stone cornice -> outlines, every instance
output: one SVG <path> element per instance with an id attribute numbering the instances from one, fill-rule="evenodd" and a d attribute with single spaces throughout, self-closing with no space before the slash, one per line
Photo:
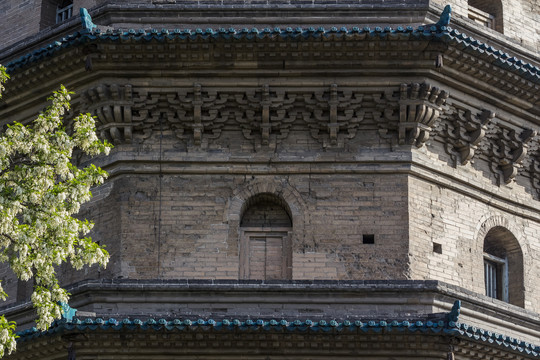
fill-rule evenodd
<path id="1" fill-rule="evenodd" d="M 170 330 L 183 330 L 185 326 L 202 327 L 208 326 L 216 331 L 238 329 L 263 331 L 276 330 L 273 326 L 280 326 L 280 331 L 309 332 L 343 330 L 353 330 L 359 334 L 371 331 L 378 333 L 377 328 L 384 327 L 390 337 L 391 330 L 413 332 L 422 329 L 436 334 L 446 328 L 446 334 L 476 343 L 476 351 L 491 351 L 495 349 L 526 354 L 533 357 L 538 356 L 538 346 L 511 335 L 520 334 L 528 339 L 537 339 L 540 323 L 538 315 L 513 306 L 471 293 L 463 289 L 437 281 L 396 281 L 378 280 L 368 281 L 274 281 L 268 282 L 252 280 L 134 280 L 124 279 L 120 280 L 88 280 L 71 286 L 69 290 L 73 295 L 72 306 L 92 311 L 88 306 L 98 304 L 97 309 L 107 309 L 107 303 L 115 303 L 115 312 L 102 311 L 86 320 L 84 315 L 78 320 L 56 323 L 48 333 L 40 333 L 29 329 L 22 334 L 25 340 L 54 335 L 63 324 L 65 330 L 119 330 L 148 329 L 159 330 L 171 326 Z M 263 308 L 267 305 L 271 308 L 278 304 L 303 304 L 308 296 L 312 307 L 332 305 L 334 321 L 313 313 L 308 316 L 297 313 L 294 306 L 283 307 L 276 318 L 271 314 L 259 321 L 251 318 L 250 307 L 245 305 L 252 302 Z M 138 313 L 133 310 L 140 301 L 147 302 L 151 300 L 160 304 L 161 311 Z M 371 308 L 376 301 L 378 309 L 377 315 L 372 313 Z M 208 303 L 213 305 L 201 312 L 201 304 Z M 16 315 L 16 309 L 4 308 L 5 312 Z M 196 313 L 192 313 L 189 306 L 197 303 Z M 479 344 L 487 345 L 486 349 L 480 350 Z M 456 303 L 454 299 L 461 299 L 463 305 Z M 171 320 L 176 315 L 182 319 Z"/>

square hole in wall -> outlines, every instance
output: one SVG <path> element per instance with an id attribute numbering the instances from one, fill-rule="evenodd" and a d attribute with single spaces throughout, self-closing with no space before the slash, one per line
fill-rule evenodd
<path id="1" fill-rule="evenodd" d="M 375 242 L 375 235 L 373 234 L 363 234 L 363 244 L 374 244 Z"/>
<path id="2" fill-rule="evenodd" d="M 433 243 L 433 252 L 438 254 L 442 254 L 442 244 L 437 243 Z"/>

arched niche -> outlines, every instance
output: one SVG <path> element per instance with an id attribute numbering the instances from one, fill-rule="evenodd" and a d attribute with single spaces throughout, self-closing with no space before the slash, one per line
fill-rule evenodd
<path id="1" fill-rule="evenodd" d="M 298 190 L 288 182 L 286 178 L 274 177 L 267 177 L 263 178 L 258 178 L 247 181 L 236 189 L 228 200 L 224 214 L 223 222 L 228 225 L 228 255 L 238 255 L 239 251 L 240 222 L 247 208 L 257 199 L 259 194 L 269 194 L 273 195 L 286 211 L 290 218 L 293 225 L 291 236 L 291 241 L 293 249 L 304 246 L 310 241 L 309 232 L 306 228 L 306 223 L 309 223 L 309 213 L 307 206 Z"/>
<path id="2" fill-rule="evenodd" d="M 292 278 L 292 254 L 291 233 L 293 229 L 293 223 L 290 208 L 283 198 L 271 193 L 261 193 L 251 197 L 244 202 L 241 213 L 239 233 L 239 246 L 240 262 L 239 275 L 241 279 L 272 280 L 283 280 Z"/>
<path id="3" fill-rule="evenodd" d="M 292 228 L 292 218 L 289 206 L 282 198 L 270 193 L 262 193 L 251 197 L 244 203 L 242 209 L 240 227 L 287 227 Z"/>
<path id="4" fill-rule="evenodd" d="M 494 226 L 485 233 L 483 244 L 484 270 L 484 280 L 486 295 L 522 307 L 524 306 L 524 271 L 523 254 L 519 242 L 512 232 L 503 226 Z"/>

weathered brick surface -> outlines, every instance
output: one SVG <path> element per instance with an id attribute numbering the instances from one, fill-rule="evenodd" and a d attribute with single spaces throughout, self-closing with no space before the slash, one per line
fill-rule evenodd
<path id="1" fill-rule="evenodd" d="M 62 284 L 76 288 L 75 306 L 104 315 L 135 314 L 227 316 L 257 314 L 267 317 L 339 315 L 351 310 L 364 316 L 385 314 L 385 304 L 390 303 L 395 314 L 408 318 L 449 310 L 450 297 L 467 301 L 467 321 L 482 328 L 503 311 L 504 321 L 489 328 L 534 341 L 540 308 L 540 292 L 534 280 L 540 275 L 540 228 L 538 168 L 539 141 L 529 129 L 539 130 L 536 88 L 510 69 L 486 61 L 478 51 L 463 52 L 455 43 L 443 46 L 432 40 L 343 39 L 330 34 L 326 39 L 264 39 L 131 42 L 97 41 L 94 47 L 74 47 L 42 62 L 57 61 L 54 70 L 40 72 L 41 61 L 14 74 L 20 83 L 6 93 L 6 105 L 0 108 L 7 121 L 28 121 L 43 107 L 43 96 L 61 76 L 78 94 L 74 99 L 75 109 L 96 114 L 101 136 L 117 144 L 109 157 L 94 160 L 112 174 L 106 184 L 94 190 L 94 198 L 80 214 L 97 222 L 92 235 L 111 252 L 111 263 L 105 271 L 93 268 L 74 273 L 68 266 L 59 270 Z M 492 230 L 515 237 L 523 258 L 523 276 L 510 268 L 510 293 L 522 292 L 511 305 L 485 296 L 483 274 L 484 242 Z M 137 2 L 137 9 L 153 10 L 143 22 L 134 15 L 119 19 L 104 10 L 96 17 L 111 25 L 133 27 L 154 26 L 164 16 L 173 21 L 180 2 L 171 1 Z M 467 2 L 456 0 L 454 24 L 461 30 L 471 31 L 534 62 L 535 56 L 523 50 L 537 45 L 533 42 L 513 43 L 495 31 L 485 30 L 467 21 Z M 297 7 L 287 1 L 287 19 L 275 20 L 281 12 L 271 11 L 258 22 L 241 17 L 218 23 L 222 26 L 284 24 L 309 10 L 310 17 L 295 21 L 304 27 L 315 23 L 323 2 L 316 1 Z M 414 285 L 416 280 L 428 280 L 410 292 L 405 304 L 398 287 L 385 294 L 347 293 L 352 286 L 343 280 L 383 289 L 396 281 Z M 416 25 L 436 19 L 442 7 L 425 3 L 418 9 L 398 15 L 400 25 L 411 19 Z M 365 25 L 384 25 L 396 19 L 387 14 L 411 1 L 379 2 L 373 18 L 364 18 Z M 225 16 L 206 2 L 183 2 L 201 13 L 177 26 L 200 27 L 202 17 L 219 18 Z M 24 299 L 30 287 L 16 283 L 6 270 L 1 270 L 12 299 Z M 332 283 L 314 303 L 307 304 L 304 288 Z M 370 2 L 350 2 L 358 19 Z M 243 12 L 249 2 L 234 2 L 226 10 Z M 277 286 L 270 300 L 263 291 L 268 284 Z M 326 26 L 339 17 L 335 11 L 319 25 Z M 259 243 L 242 242 L 251 230 Z M 250 292 L 234 292 L 245 284 L 255 284 Z M 273 230 L 283 236 L 263 244 Z M 435 280 L 449 284 L 433 289 L 428 281 Z M 437 114 L 432 120 L 415 117 L 419 113 Z M 94 279 L 98 285 L 90 290 L 82 288 Z M 503 30 L 517 36 L 509 21 Z M 133 281 L 132 288 L 122 288 L 123 281 Z M 220 302 L 222 293 L 230 294 L 228 302 Z M 196 289 L 188 287 L 196 283 L 210 285 Z M 419 100 L 417 91 L 431 92 Z M 429 296 L 415 295 L 416 290 L 429 292 Z M 341 21 L 349 26 L 354 15 Z M 177 283 L 188 284 L 187 294 Z M 290 271 L 278 271 L 290 262 Z"/>
<path id="2" fill-rule="evenodd" d="M 96 222 L 95 238 L 115 248 L 118 232 L 113 230 L 121 224 L 121 269 L 118 273 L 116 267 L 111 270 L 114 275 L 135 278 L 182 278 L 237 279 L 239 270 L 238 237 L 229 238 L 229 225 L 224 220 L 227 210 L 226 203 L 235 188 L 244 185 L 243 176 L 194 176 L 164 175 L 160 186 L 158 176 L 130 176 L 115 180 L 115 191 L 119 203 L 107 207 L 108 211 L 117 210 L 116 221 L 106 222 L 107 215 L 97 210 L 87 212 Z M 406 177 L 365 175 L 361 177 L 350 177 L 336 182 L 331 176 L 306 177 L 302 176 L 287 176 L 292 187 L 310 188 L 311 193 L 301 194 L 310 205 L 303 214 L 310 217 L 303 228 L 293 228 L 293 271 L 295 279 L 315 279 L 334 278 L 345 279 L 366 278 L 385 279 L 405 276 L 407 247 L 406 224 Z M 375 244 L 362 244 L 362 234 L 375 234 Z M 261 176 L 254 180 L 270 181 Z"/>
<path id="3" fill-rule="evenodd" d="M 40 1 L 34 0 L 26 0 L 22 1 L 14 0 L 8 0 L 0 2 L 0 12 L 2 20 L 0 27 L 1 31 L 1 36 L 2 48 L 9 45 L 22 40 L 27 37 L 35 34 L 40 30 L 41 10 Z"/>
<path id="4" fill-rule="evenodd" d="M 411 176 L 409 180 L 409 200 L 411 276 L 416 279 L 429 279 L 436 278 L 471 290 L 478 293 L 484 293 L 484 274 L 483 263 L 484 241 L 488 231 L 497 227 L 501 227 L 509 231 L 518 241 L 523 258 L 524 279 L 520 274 L 521 270 L 509 268 L 510 291 L 523 292 L 525 299 L 525 307 L 537 311 L 540 300 L 540 293 L 537 286 L 533 285 L 536 281 L 539 257 L 537 236 L 540 232 L 540 224 L 537 219 L 528 218 L 517 215 L 522 209 L 505 206 L 484 197 L 477 198 L 465 195 L 452 183 L 435 183 Z M 484 177 L 480 164 L 475 164 L 479 168 L 467 167 L 462 170 L 463 181 L 470 182 L 501 192 L 500 196 L 513 197 L 520 196 L 525 200 L 528 196 L 527 191 L 515 184 L 512 188 L 500 188 Z M 431 156 L 419 155 L 419 162 L 424 161 L 434 168 L 441 165 L 433 153 Z M 438 253 L 433 250 L 434 243 L 442 245 L 442 253 Z M 525 204 L 529 201 L 523 200 Z"/>

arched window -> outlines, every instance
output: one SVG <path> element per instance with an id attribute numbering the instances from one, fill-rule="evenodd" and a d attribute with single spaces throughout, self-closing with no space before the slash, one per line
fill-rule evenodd
<path id="1" fill-rule="evenodd" d="M 511 232 L 505 228 L 500 226 L 496 226 L 488 231 L 484 240 L 484 273 L 485 291 L 486 295 L 519 306 L 524 306 L 523 275 L 523 257 L 521 249 L 517 240 Z"/>
<path id="2" fill-rule="evenodd" d="M 501 0 L 468 0 L 468 17 L 478 23 L 482 25 L 493 29 L 499 32 L 503 33 L 503 11 L 502 4 Z"/>
<path id="3" fill-rule="evenodd" d="M 272 194 L 263 193 L 254 196 L 245 202 L 240 224 L 240 278 L 265 280 L 280 279 L 292 279 L 292 256 L 290 236 L 292 229 L 292 223 L 289 206 L 282 199 Z"/>

